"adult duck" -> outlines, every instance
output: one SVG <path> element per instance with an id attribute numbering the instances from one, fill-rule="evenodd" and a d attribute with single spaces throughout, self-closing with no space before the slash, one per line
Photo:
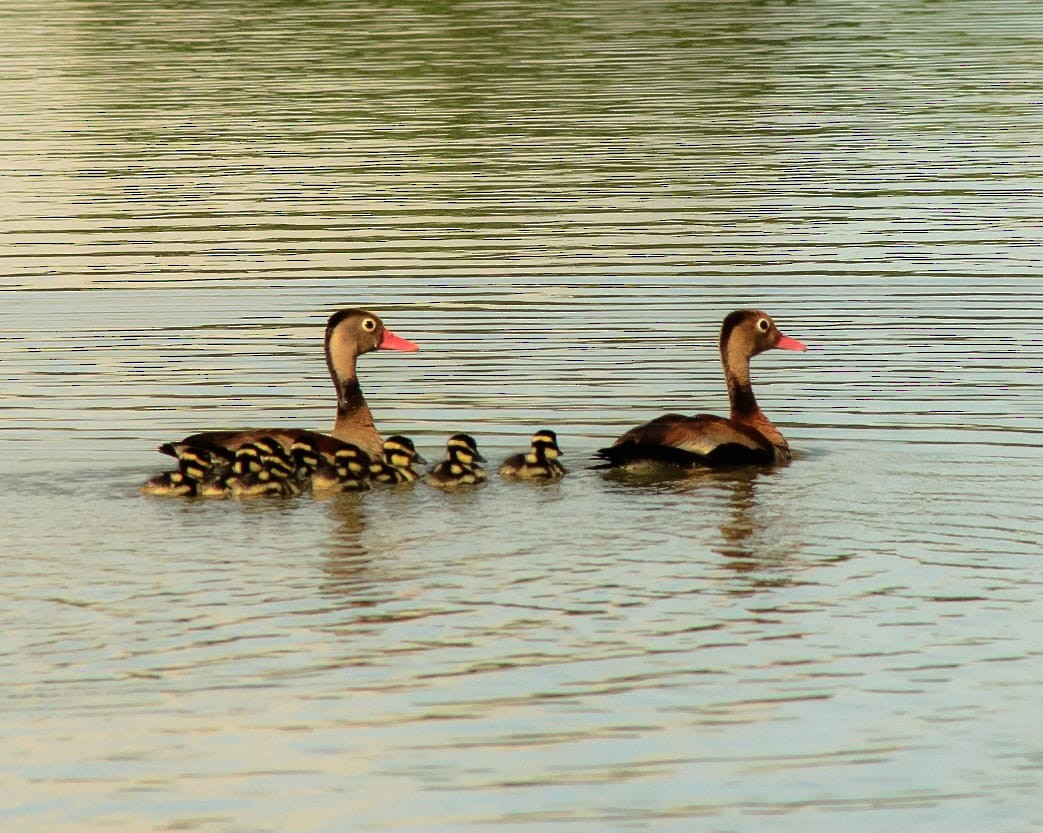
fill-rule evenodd
<path id="1" fill-rule="evenodd" d="M 266 437 L 278 440 L 289 451 L 296 441 L 305 440 L 313 445 L 330 460 L 343 443 L 350 443 L 375 459 L 381 457 L 383 442 L 361 390 L 357 376 L 357 358 L 363 354 L 377 350 L 412 352 L 419 350 L 418 345 L 392 333 L 376 315 L 366 310 L 351 308 L 335 312 L 328 320 L 325 331 L 324 348 L 327 365 L 337 394 L 337 411 L 331 439 L 326 435 L 298 429 L 253 429 L 237 431 L 216 431 L 194 434 L 177 443 L 169 443 L 160 447 L 160 451 L 179 457 L 185 448 L 211 448 L 216 446 L 233 452 L 240 447 Z"/>
<path id="2" fill-rule="evenodd" d="M 606 463 L 603 468 L 650 462 L 657 462 L 688 466 L 707 466 L 714 467 L 759 464 L 764 465 L 789 461 L 791 456 L 788 444 L 780 432 L 760 410 L 753 393 L 749 370 L 750 358 L 771 349 L 802 351 L 807 349 L 805 344 L 781 333 L 770 316 L 760 310 L 744 309 L 732 312 L 724 319 L 720 334 L 720 352 L 730 400 L 730 416 L 726 418 L 705 414 L 694 416 L 667 414 L 628 431 L 609 447 L 596 452 Z"/>

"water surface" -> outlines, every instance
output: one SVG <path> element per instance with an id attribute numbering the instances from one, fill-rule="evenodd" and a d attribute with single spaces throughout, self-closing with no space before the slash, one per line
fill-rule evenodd
<path id="1" fill-rule="evenodd" d="M 245 3 L 223 0 L 194 6 L 57 0 L 44 8 L 15 1 L 0 12 L 6 102 L 0 121 L 0 340 L 4 605 L 0 609 L 3 830 L 430 831 L 951 830 L 1025 831 L 1042 826 L 1039 688 L 1043 673 L 1040 549 L 1043 290 L 1038 277 L 1043 12 L 1029 2 L 598 3 Z M 558 485 L 503 484 L 448 496 L 420 485 L 328 500 L 188 501 L 144 499 L 137 487 L 165 464 L 155 445 L 198 429 L 256 425 L 331 426 L 334 400 L 320 349 L 326 316 L 344 305 L 370 307 L 423 351 L 362 357 L 361 380 L 381 428 L 409 434 L 432 460 L 453 431 L 472 431 L 492 462 L 522 448 L 535 427 L 556 428 L 572 473 Z M 591 453 L 632 425 L 665 412 L 727 409 L 715 342 L 721 318 L 737 306 L 762 306 L 811 350 L 755 359 L 757 397 L 796 452 L 789 467 L 650 481 L 591 472 Z"/>

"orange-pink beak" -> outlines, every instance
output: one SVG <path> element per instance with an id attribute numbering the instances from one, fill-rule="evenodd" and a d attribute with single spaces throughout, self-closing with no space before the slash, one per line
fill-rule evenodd
<path id="1" fill-rule="evenodd" d="M 774 347 L 780 349 L 798 351 L 806 351 L 807 347 L 803 342 L 781 334 Z"/>
<path id="2" fill-rule="evenodd" d="M 396 335 L 389 330 L 385 329 L 377 349 L 386 349 L 407 352 L 414 352 L 419 351 L 420 347 L 414 343 Z"/>

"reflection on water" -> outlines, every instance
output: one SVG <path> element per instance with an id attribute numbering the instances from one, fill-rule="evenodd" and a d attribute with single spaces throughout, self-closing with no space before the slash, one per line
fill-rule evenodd
<path id="1" fill-rule="evenodd" d="M 1040 546 L 1041 291 L 1039 285 L 1041 8 L 1031 2 L 802 2 L 538 4 L 499 0 L 445 4 L 71 2 L 0 8 L 4 198 L 0 203 L 0 414 L 3 532 L 0 669 L 5 685 L 3 830 L 455 830 L 511 826 L 537 831 L 744 829 L 764 824 L 807 830 L 1039 829 Z M 346 305 L 371 308 L 423 350 L 408 357 L 366 356 L 359 377 L 381 428 L 410 435 L 433 460 L 454 431 L 473 433 L 493 467 L 543 425 L 557 429 L 570 473 L 560 484 L 490 484 L 458 495 L 415 486 L 321 500 L 195 501 L 143 500 L 136 487 L 162 464 L 156 445 L 196 430 L 261 424 L 329 428 L 333 400 L 320 346 L 327 314 Z M 791 466 L 644 480 L 589 470 L 593 452 L 626 428 L 666 412 L 723 412 L 728 405 L 715 342 L 724 313 L 755 304 L 811 348 L 797 367 L 767 354 L 753 364 L 758 400 L 796 451 Z"/>

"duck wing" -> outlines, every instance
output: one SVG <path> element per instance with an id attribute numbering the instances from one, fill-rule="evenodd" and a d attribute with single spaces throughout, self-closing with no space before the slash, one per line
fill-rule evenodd
<path id="1" fill-rule="evenodd" d="M 627 431 L 612 446 L 598 450 L 597 456 L 606 462 L 602 469 L 642 462 L 656 462 L 690 467 L 695 466 L 717 467 L 769 463 L 775 458 L 771 443 L 756 429 L 715 415 L 703 414 L 692 416 L 668 414 Z"/>

